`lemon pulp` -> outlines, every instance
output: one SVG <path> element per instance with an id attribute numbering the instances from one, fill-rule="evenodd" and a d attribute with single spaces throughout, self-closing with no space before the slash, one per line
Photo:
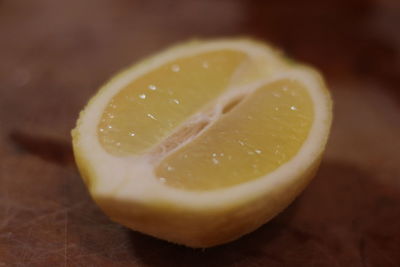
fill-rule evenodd
<path id="1" fill-rule="evenodd" d="M 103 113 L 98 129 L 99 140 L 107 152 L 118 155 L 137 154 L 144 151 L 167 136 L 173 129 L 211 100 L 220 94 L 227 88 L 231 78 L 240 64 L 246 61 L 246 54 L 240 51 L 228 50 L 212 51 L 188 57 L 179 59 L 161 66 L 137 79 L 124 88 L 115 96 L 111 100 Z"/>
<path id="2" fill-rule="evenodd" d="M 293 80 L 284 79 L 258 88 L 252 93 L 227 106 L 219 118 L 195 139 L 169 154 L 154 166 L 154 174 L 161 182 L 173 187 L 198 191 L 216 189 L 234 185 L 261 177 L 271 172 L 294 156 L 307 137 L 313 118 L 312 100 L 302 84 Z M 213 101 L 227 89 L 236 72 L 242 64 L 249 64 L 247 56 L 242 52 L 225 50 L 204 53 L 170 62 L 133 81 L 109 101 L 97 129 L 100 142 L 107 152 L 120 156 L 143 154 L 164 140 L 188 118 Z"/>
<path id="3" fill-rule="evenodd" d="M 313 112 L 311 100 L 305 88 L 299 83 L 294 81 L 282 80 L 262 87 L 244 99 L 231 110 L 222 116 L 202 134 L 192 141 L 165 158 L 156 169 L 156 174 L 160 180 L 169 185 L 187 190 L 209 190 L 227 187 L 261 177 L 271 172 L 294 156 L 307 137 L 313 120 Z"/>

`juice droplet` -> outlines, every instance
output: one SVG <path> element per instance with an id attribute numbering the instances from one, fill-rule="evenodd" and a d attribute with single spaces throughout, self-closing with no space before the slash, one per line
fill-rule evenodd
<path id="1" fill-rule="evenodd" d="M 171 70 L 174 72 L 179 72 L 180 70 L 180 66 L 175 64 L 173 66 L 172 64 Z"/>
<path id="2" fill-rule="evenodd" d="M 147 116 L 152 119 L 154 120 L 158 120 L 154 117 L 156 116 L 151 115 L 153 114 L 148 113 Z"/>

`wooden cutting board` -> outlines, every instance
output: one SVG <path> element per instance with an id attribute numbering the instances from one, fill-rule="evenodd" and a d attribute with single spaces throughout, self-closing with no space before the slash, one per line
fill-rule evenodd
<path id="1" fill-rule="evenodd" d="M 0 266 L 277 266 L 400 266 L 400 2 L 395 0 L 309 1 L 212 1 L 178 0 L 174 1 L 88 0 L 83 1 L 39 0 L 0 0 Z M 118 70 L 168 45 L 195 37 L 214 37 L 247 35 L 269 41 L 283 48 L 289 55 L 314 65 L 323 71 L 335 98 L 335 119 L 328 149 L 316 178 L 303 194 L 282 214 L 253 233 L 229 244 L 205 250 L 195 250 L 167 243 L 129 230 L 111 221 L 93 204 L 76 170 L 71 152 L 70 133 L 79 111 L 99 86 Z"/>

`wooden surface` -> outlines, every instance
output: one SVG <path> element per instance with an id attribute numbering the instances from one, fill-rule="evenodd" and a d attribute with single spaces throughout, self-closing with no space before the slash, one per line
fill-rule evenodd
<path id="1" fill-rule="evenodd" d="M 270 266 L 400 266 L 400 2 L 396 0 L 308 1 L 278 1 L 178 0 L 174 1 L 92 0 L 0 0 L 0 266 Z M 303 194 L 281 215 L 255 232 L 229 244 L 205 250 L 194 250 L 174 245 L 131 231 L 108 220 L 92 202 L 77 172 L 71 155 L 70 133 L 79 111 L 99 86 L 118 70 L 139 59 L 171 44 L 194 37 L 214 37 L 248 35 L 272 42 L 297 59 L 311 63 L 323 71 L 335 98 L 335 119 L 328 149 L 316 178 Z"/>

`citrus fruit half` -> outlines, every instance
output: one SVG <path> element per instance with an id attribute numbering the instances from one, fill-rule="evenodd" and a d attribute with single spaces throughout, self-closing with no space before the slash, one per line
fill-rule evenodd
<path id="1" fill-rule="evenodd" d="M 223 40 L 191 42 L 173 47 L 122 72 L 100 89 L 81 113 L 76 128 L 72 131 L 75 157 L 79 169 L 93 199 L 111 219 L 135 230 L 169 241 L 193 247 L 208 247 L 231 241 L 259 227 L 285 208 L 304 189 L 315 173 L 328 137 L 331 121 L 331 99 L 320 75 L 309 67 L 289 64 L 280 53 L 266 45 L 246 39 L 228 39 Z"/>

